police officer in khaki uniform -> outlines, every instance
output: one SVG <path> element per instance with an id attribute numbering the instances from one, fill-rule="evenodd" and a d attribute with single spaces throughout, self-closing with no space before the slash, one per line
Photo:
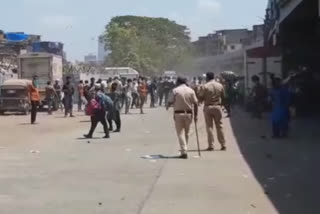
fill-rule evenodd
<path id="1" fill-rule="evenodd" d="M 222 111 L 221 107 L 224 102 L 225 96 L 225 91 L 223 85 L 214 80 L 215 77 L 213 72 L 208 72 L 206 76 L 207 83 L 202 86 L 199 93 L 199 100 L 204 103 L 204 114 L 206 125 L 207 132 L 208 136 L 208 142 L 209 146 L 207 150 L 210 151 L 214 151 L 214 137 L 213 133 L 214 125 L 215 124 L 217 132 L 217 136 L 220 144 L 221 144 L 221 150 L 226 152 L 226 146 L 225 137 L 223 129 L 222 116 Z"/>
<path id="2" fill-rule="evenodd" d="M 169 98 L 167 108 L 173 104 L 174 110 L 174 118 L 176 129 L 177 134 L 179 141 L 181 149 L 181 156 L 178 158 L 186 159 L 188 158 L 187 151 L 187 146 L 189 138 L 189 133 L 193 118 L 197 121 L 198 111 L 198 101 L 195 93 L 193 89 L 187 86 L 187 79 L 180 77 L 178 77 L 177 82 L 177 87 L 173 89 L 173 93 Z"/>

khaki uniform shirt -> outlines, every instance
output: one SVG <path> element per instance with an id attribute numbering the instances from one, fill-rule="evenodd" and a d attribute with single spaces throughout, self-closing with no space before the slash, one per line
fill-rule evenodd
<path id="1" fill-rule="evenodd" d="M 199 98 L 202 103 L 203 101 L 205 106 L 216 105 L 221 105 L 222 103 L 222 99 L 225 95 L 225 91 L 223 85 L 219 83 L 214 80 L 211 81 L 205 84 L 200 88 L 199 93 Z"/>
<path id="2" fill-rule="evenodd" d="M 195 93 L 193 89 L 184 84 L 173 89 L 173 92 L 169 99 L 169 103 L 171 104 L 172 102 L 174 109 L 174 111 L 192 111 L 193 109 L 193 105 L 197 105 L 198 103 L 198 101 Z"/>

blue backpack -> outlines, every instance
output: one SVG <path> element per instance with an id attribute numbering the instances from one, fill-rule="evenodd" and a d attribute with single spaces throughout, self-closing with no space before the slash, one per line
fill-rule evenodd
<path id="1" fill-rule="evenodd" d="M 111 98 L 103 93 L 99 93 L 97 94 L 98 100 L 98 101 L 103 109 L 106 111 L 111 111 L 113 108 L 114 104 Z"/>

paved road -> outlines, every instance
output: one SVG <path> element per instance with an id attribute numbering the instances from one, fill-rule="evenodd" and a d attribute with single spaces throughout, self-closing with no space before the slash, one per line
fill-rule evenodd
<path id="1" fill-rule="evenodd" d="M 7 214 L 55 214 L 59 213 L 96 214 L 143 214 L 182 213 L 187 214 L 196 213 L 203 214 L 216 213 L 227 214 L 254 213 L 263 214 L 284 213 L 312 213 L 311 208 L 318 208 L 316 204 L 309 200 L 297 201 L 305 196 L 312 199 L 313 193 L 298 196 L 303 190 L 299 188 L 289 192 L 298 182 L 305 184 L 312 182 L 300 175 L 283 189 L 276 185 L 278 180 L 283 184 L 291 180 L 290 174 L 279 171 L 273 172 L 287 167 L 302 148 L 306 154 L 300 165 L 295 163 L 292 173 L 308 172 L 308 163 L 317 160 L 315 151 L 319 151 L 319 146 L 313 143 L 311 148 L 283 145 L 277 151 L 277 143 L 267 139 L 261 139 L 260 135 L 266 135 L 266 121 L 251 121 L 240 110 L 232 120 L 225 119 L 228 143 L 228 152 L 203 153 L 203 158 L 197 158 L 197 152 L 190 152 L 190 160 L 166 159 L 151 160 L 140 158 L 146 155 L 162 155 L 170 157 L 178 154 L 178 146 L 172 122 L 172 112 L 167 112 L 163 109 L 148 109 L 146 115 L 139 115 L 136 110 L 131 115 L 123 116 L 123 130 L 121 134 L 113 134 L 110 140 L 101 139 L 103 136 L 102 127 L 98 128 L 95 135 L 97 138 L 89 141 L 80 138 L 89 128 L 88 117 L 79 115 L 75 118 L 64 118 L 59 112 L 50 117 L 43 113 L 38 118 L 39 125 L 28 125 L 29 118 L 24 116 L 6 116 L 0 118 L 0 128 L 1 132 L 0 145 L 0 213 Z M 205 132 L 201 124 L 200 135 L 203 149 L 206 148 Z M 190 149 L 195 149 L 195 136 L 192 135 Z M 314 206 L 304 212 L 300 212 L 304 205 Z M 291 150 L 284 156 L 280 156 L 283 150 Z M 283 167 L 278 169 L 278 159 Z M 263 173 L 264 166 L 269 174 Z"/>

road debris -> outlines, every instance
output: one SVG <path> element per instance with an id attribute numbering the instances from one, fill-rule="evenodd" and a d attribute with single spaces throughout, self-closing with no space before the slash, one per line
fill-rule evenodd
<path id="1" fill-rule="evenodd" d="M 146 155 L 140 158 L 144 159 L 153 160 L 162 159 L 165 157 L 161 155 Z"/>
<path id="2" fill-rule="evenodd" d="M 255 208 L 257 207 L 253 204 L 249 205 L 253 208 Z"/>
<path id="3" fill-rule="evenodd" d="M 31 153 L 37 154 L 41 152 L 37 150 L 36 150 L 30 150 L 30 154 Z"/>
<path id="4" fill-rule="evenodd" d="M 250 177 L 246 174 L 243 174 L 242 177 L 246 178 L 246 179 Z"/>

